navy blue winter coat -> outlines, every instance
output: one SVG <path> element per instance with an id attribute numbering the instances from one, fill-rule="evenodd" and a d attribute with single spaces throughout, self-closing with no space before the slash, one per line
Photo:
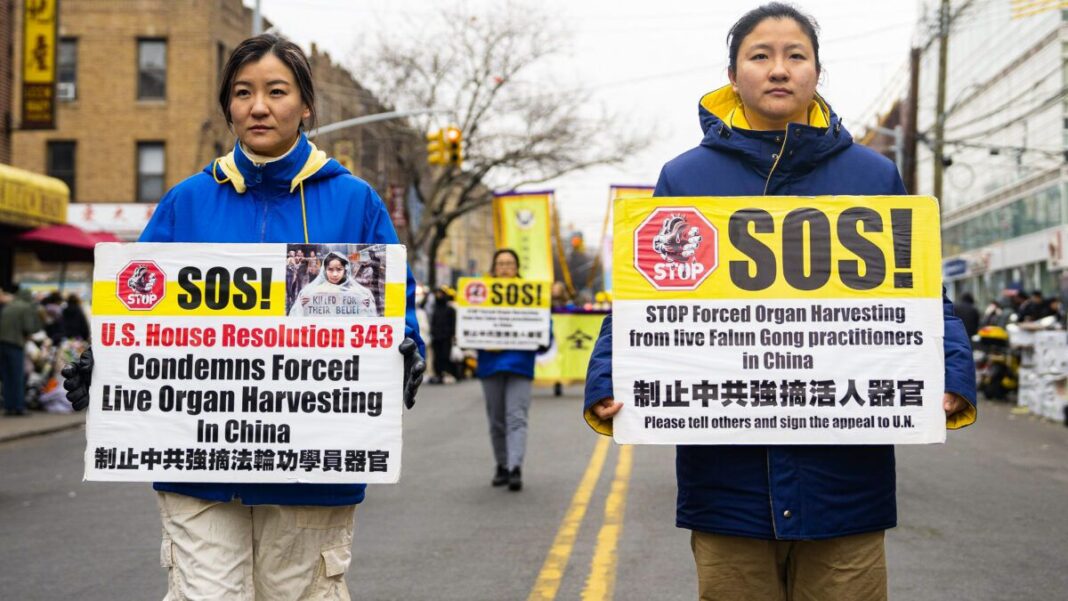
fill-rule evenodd
<path id="1" fill-rule="evenodd" d="M 201 172 L 179 183 L 166 194 L 140 237 L 141 242 L 299 243 L 306 240 L 313 243 L 398 243 L 398 239 L 383 202 L 371 187 L 317 149 L 302 135 L 295 148 L 278 160 L 257 167 L 242 153 L 239 145 L 230 154 L 215 161 Z M 363 500 L 366 486 L 361 484 L 234 484 L 209 483 L 154 483 L 155 490 L 173 492 L 208 500 L 229 501 L 237 496 L 245 504 L 312 505 L 325 506 L 355 504 Z M 405 335 L 416 340 L 421 354 L 426 356 L 415 315 L 414 280 L 409 270 L 407 281 Z"/>
<path id="2" fill-rule="evenodd" d="M 712 533 L 778 540 L 823 539 L 890 528 L 896 525 L 895 459 L 893 446 L 677 446 L 676 463 L 678 492 L 676 522 L 679 527 Z M 906 193 L 894 164 L 875 152 L 856 143 L 821 98 L 813 102 L 808 125 L 790 123 L 785 131 L 748 131 L 738 98 L 728 86 L 703 97 L 698 110 L 704 137 L 700 144 L 664 165 L 655 192 L 656 196 L 725 196 L 900 195 Z M 945 390 L 966 398 L 969 408 L 946 422 L 951 430 L 968 425 L 976 419 L 975 375 L 970 346 L 962 324 L 954 315 L 952 305 L 944 296 Z M 598 433 L 611 434 L 611 423 L 599 420 L 589 408 L 596 402 L 613 397 L 611 317 L 605 320 L 588 368 L 584 413 L 587 421 Z"/>

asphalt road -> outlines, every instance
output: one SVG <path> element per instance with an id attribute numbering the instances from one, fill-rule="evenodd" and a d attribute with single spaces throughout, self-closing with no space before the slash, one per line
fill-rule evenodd
<path id="1" fill-rule="evenodd" d="M 671 447 L 640 447 L 628 452 L 613 444 L 601 444 L 580 418 L 578 389 L 558 399 L 536 388 L 523 492 L 513 493 L 488 486 L 493 467 L 478 384 L 426 387 L 415 410 L 405 414 L 405 454 L 401 484 L 372 487 L 358 511 L 353 561 L 348 578 L 355 600 L 524 600 L 536 592 L 544 598 L 579 599 L 586 593 L 621 600 L 695 599 L 696 589 L 688 532 L 674 528 L 674 453 Z M 946 446 L 902 447 L 898 450 L 899 527 L 887 535 L 892 600 L 1064 600 L 1068 582 L 1068 428 L 1010 412 L 1007 406 L 984 404 L 977 425 L 951 434 Z M 84 432 L 75 430 L 0 445 L 0 596 L 4 599 L 54 599 L 105 600 L 162 599 L 166 577 L 158 562 L 159 525 L 154 494 L 147 485 L 81 482 Z"/>

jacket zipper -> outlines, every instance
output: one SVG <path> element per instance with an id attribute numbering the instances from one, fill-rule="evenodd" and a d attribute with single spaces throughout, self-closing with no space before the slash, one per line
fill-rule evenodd
<path id="1" fill-rule="evenodd" d="M 774 539 L 779 540 L 776 524 L 776 517 L 772 489 L 772 483 L 770 463 L 770 450 L 766 448 L 765 450 L 766 460 L 766 467 L 769 490 L 769 503 L 771 523 Z"/>
<path id="2" fill-rule="evenodd" d="M 268 213 L 268 203 L 266 199 L 260 199 L 263 203 L 263 214 L 261 228 L 261 238 L 260 242 L 265 242 L 266 229 Z M 262 166 L 256 166 L 256 170 L 262 170 Z"/>
<path id="3" fill-rule="evenodd" d="M 784 133 L 782 144 L 779 151 L 775 157 L 775 160 L 770 170 L 765 183 L 763 194 L 766 197 L 771 178 L 781 159 L 787 143 L 789 128 L 787 127 Z"/>
<path id="4" fill-rule="evenodd" d="M 266 223 L 268 214 L 268 204 L 264 199 L 263 204 L 264 205 L 261 232 L 261 242 L 265 242 Z"/>

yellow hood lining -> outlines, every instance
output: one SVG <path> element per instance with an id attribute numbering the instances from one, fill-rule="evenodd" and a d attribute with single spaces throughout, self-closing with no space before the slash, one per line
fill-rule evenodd
<path id="1" fill-rule="evenodd" d="M 311 151 L 304 165 L 298 173 L 291 181 L 290 192 L 294 192 L 299 187 L 300 192 L 303 226 L 304 242 L 309 243 L 307 212 L 303 181 L 318 172 L 329 160 L 325 152 L 320 150 L 309 141 Z M 243 194 L 247 188 L 243 176 L 237 167 L 234 155 L 235 151 L 232 151 L 226 155 L 215 159 L 211 170 L 214 180 L 219 184 L 231 183 L 237 193 Z M 224 177 L 218 176 L 218 171 L 222 171 Z"/>
<path id="2" fill-rule="evenodd" d="M 235 151 L 232 151 L 226 155 L 215 159 L 211 171 L 216 183 L 223 184 L 229 182 L 239 194 L 243 194 L 247 188 L 243 176 L 237 167 L 234 155 Z M 302 182 L 319 171 L 329 160 L 325 152 L 319 149 L 309 141 L 311 151 L 304 165 L 298 173 L 291 181 L 290 192 L 294 192 Z M 218 174 L 221 170 L 223 177 Z"/>
<path id="3" fill-rule="evenodd" d="M 729 84 L 703 96 L 700 102 L 701 106 L 717 117 L 730 128 L 734 128 L 752 130 L 745 116 L 740 96 L 733 90 L 733 86 Z M 823 128 L 830 127 L 830 109 L 826 102 L 817 94 L 809 106 L 808 125 Z"/>

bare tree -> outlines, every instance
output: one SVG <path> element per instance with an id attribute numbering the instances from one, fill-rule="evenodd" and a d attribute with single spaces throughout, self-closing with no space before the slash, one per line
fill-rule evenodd
<path id="1" fill-rule="evenodd" d="M 397 161 L 417 184 L 418 200 L 423 205 L 422 222 L 408 230 L 406 242 L 413 261 L 424 258 L 428 261 L 428 285 L 436 285 L 433 261 L 452 221 L 493 201 L 491 189 L 508 190 L 546 181 L 594 166 L 619 163 L 639 149 L 641 141 L 609 116 L 592 111 L 586 90 L 553 86 L 552 68 L 561 66 L 566 35 L 559 22 L 530 5 L 504 4 L 489 13 L 475 15 L 461 7 L 444 9 L 429 23 L 420 23 L 421 35 L 408 37 L 392 30 L 368 51 L 357 52 L 358 67 L 353 67 L 385 103 L 406 109 L 432 107 L 447 108 L 451 114 L 423 116 L 395 127 L 413 126 L 425 134 L 449 122 L 460 126 L 464 136 L 464 168 L 427 166 L 424 147 L 398 143 L 392 148 Z"/>

